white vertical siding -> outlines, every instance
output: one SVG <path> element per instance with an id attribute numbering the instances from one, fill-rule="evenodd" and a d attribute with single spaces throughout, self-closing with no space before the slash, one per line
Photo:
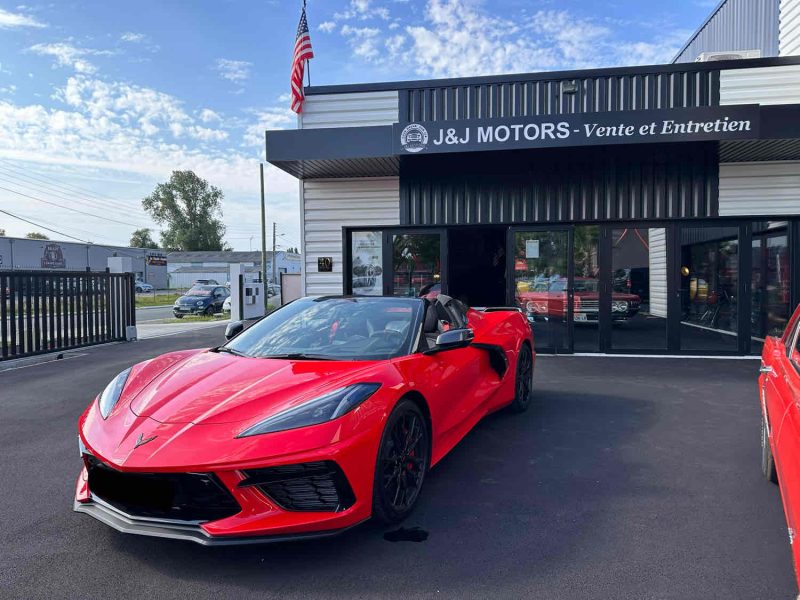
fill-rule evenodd
<path id="1" fill-rule="evenodd" d="M 665 228 L 650 228 L 649 233 L 649 292 L 650 314 L 660 317 L 667 318 L 667 239 Z"/>
<path id="2" fill-rule="evenodd" d="M 776 215 L 800 215 L 800 161 L 782 161 L 776 162 L 720 163 L 719 188 L 719 216 Z"/>
<path id="3" fill-rule="evenodd" d="M 786 65 L 775 67 L 766 67 L 724 70 L 720 74 L 720 105 L 753 104 L 769 105 L 774 104 L 791 104 L 800 103 L 800 65 Z"/>
<path id="4" fill-rule="evenodd" d="M 399 177 L 375 178 L 305 180 L 302 184 L 303 255 L 305 260 L 304 295 L 343 294 L 343 270 L 342 227 L 347 226 L 379 226 L 399 224 Z M 319 273 L 317 258 L 329 255 L 333 260 L 333 273 Z"/>
<path id="5" fill-rule="evenodd" d="M 780 5 L 779 30 L 779 56 L 787 56 L 800 55 L 800 0 L 781 0 Z"/>
<path id="6" fill-rule="evenodd" d="M 392 124 L 398 121 L 399 112 L 398 103 L 398 93 L 395 89 L 391 91 L 312 95 L 306 97 L 298 125 L 303 129 L 361 126 L 376 126 Z"/>

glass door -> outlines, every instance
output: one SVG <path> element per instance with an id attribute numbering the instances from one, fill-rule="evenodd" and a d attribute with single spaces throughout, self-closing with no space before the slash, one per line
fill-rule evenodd
<path id="1" fill-rule="evenodd" d="M 665 351 L 668 347 L 668 253 L 667 249 L 668 229 L 661 227 L 637 227 L 615 226 L 610 230 L 611 250 L 611 266 L 609 275 L 610 293 L 603 298 L 606 310 L 600 312 L 611 316 L 608 320 L 610 325 L 609 349 L 621 351 Z"/>
<path id="2" fill-rule="evenodd" d="M 447 293 L 446 286 L 442 279 L 445 259 L 442 251 L 446 246 L 443 230 L 432 231 L 427 230 L 422 232 L 387 231 L 389 246 L 391 253 L 389 271 L 391 276 L 386 279 L 385 293 L 389 295 L 415 297 L 425 296 L 434 297 L 440 293 Z"/>
<path id="3" fill-rule="evenodd" d="M 513 251 L 509 255 L 512 274 L 512 292 L 515 304 L 523 310 L 533 331 L 536 351 L 548 353 L 568 353 L 572 351 L 571 328 L 573 291 L 571 267 L 572 229 L 512 231 L 510 244 Z"/>

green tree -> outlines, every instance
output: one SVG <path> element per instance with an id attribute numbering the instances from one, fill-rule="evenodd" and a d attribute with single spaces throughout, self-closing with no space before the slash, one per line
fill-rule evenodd
<path id="1" fill-rule="evenodd" d="M 161 246 L 170 250 L 192 251 L 201 250 L 224 250 L 228 249 L 223 242 L 225 227 L 219 218 L 222 214 L 221 203 L 224 196 L 222 191 L 196 175 L 193 171 L 173 171 L 169 182 L 158 184 L 152 194 L 142 200 L 142 205 L 155 221 L 165 227 L 161 232 Z"/>
<path id="2" fill-rule="evenodd" d="M 133 232 L 130 239 L 130 247 L 135 248 L 157 249 L 158 245 L 152 238 L 150 228 L 141 228 L 143 229 L 138 229 Z"/>
<path id="3" fill-rule="evenodd" d="M 44 234 L 39 232 L 28 232 L 25 237 L 29 239 L 44 240 L 49 240 L 50 238 Z"/>

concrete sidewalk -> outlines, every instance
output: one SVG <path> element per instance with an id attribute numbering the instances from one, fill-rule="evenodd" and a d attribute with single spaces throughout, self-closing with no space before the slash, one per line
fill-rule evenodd
<path id="1" fill-rule="evenodd" d="M 178 323 L 145 323 L 137 324 L 137 335 L 139 340 L 143 340 L 173 335 L 212 328 L 219 328 L 222 333 L 229 322 L 228 320 L 223 320 L 219 321 L 190 321 Z M 224 342 L 224 337 L 220 334 L 221 341 L 218 343 Z"/>

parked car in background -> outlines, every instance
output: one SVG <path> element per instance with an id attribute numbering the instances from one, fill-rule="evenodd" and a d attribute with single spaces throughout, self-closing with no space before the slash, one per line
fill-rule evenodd
<path id="1" fill-rule="evenodd" d="M 524 309 L 530 322 L 547 318 L 565 319 L 568 305 L 567 278 L 559 278 L 552 281 L 547 279 L 533 282 L 520 282 L 517 286 L 517 305 Z M 599 288 L 598 279 L 575 277 L 573 295 L 573 320 L 578 323 L 582 322 L 597 323 L 599 318 Z M 635 294 L 613 291 L 611 301 L 612 319 L 618 322 L 627 320 L 635 316 L 640 310 L 641 298 Z"/>
<path id="2" fill-rule="evenodd" d="M 232 309 L 231 308 L 231 302 L 232 296 L 229 295 L 225 300 L 223 303 L 222 308 L 222 312 L 226 314 L 230 314 Z"/>
<path id="3" fill-rule="evenodd" d="M 150 284 L 140 280 L 136 280 L 134 286 L 135 284 L 135 292 L 138 293 L 152 292 L 155 288 Z"/>
<path id="4" fill-rule="evenodd" d="M 230 293 L 224 286 L 214 285 L 196 285 L 176 300 L 173 307 L 173 313 L 176 318 L 181 318 L 186 315 L 212 315 L 222 311 L 222 307 L 225 299 L 229 297 Z"/>
<path id="5" fill-rule="evenodd" d="M 766 337 L 763 349 L 759 380 L 761 412 L 761 468 L 766 478 L 773 483 L 779 483 L 788 529 L 796 576 L 800 588 L 800 542 L 793 543 L 800 524 L 800 307 L 799 305 L 781 337 Z"/>
<path id="6" fill-rule="evenodd" d="M 277 284 L 268 284 L 267 289 L 267 294 L 268 298 L 276 296 L 280 297 L 281 293 L 281 285 Z"/>

